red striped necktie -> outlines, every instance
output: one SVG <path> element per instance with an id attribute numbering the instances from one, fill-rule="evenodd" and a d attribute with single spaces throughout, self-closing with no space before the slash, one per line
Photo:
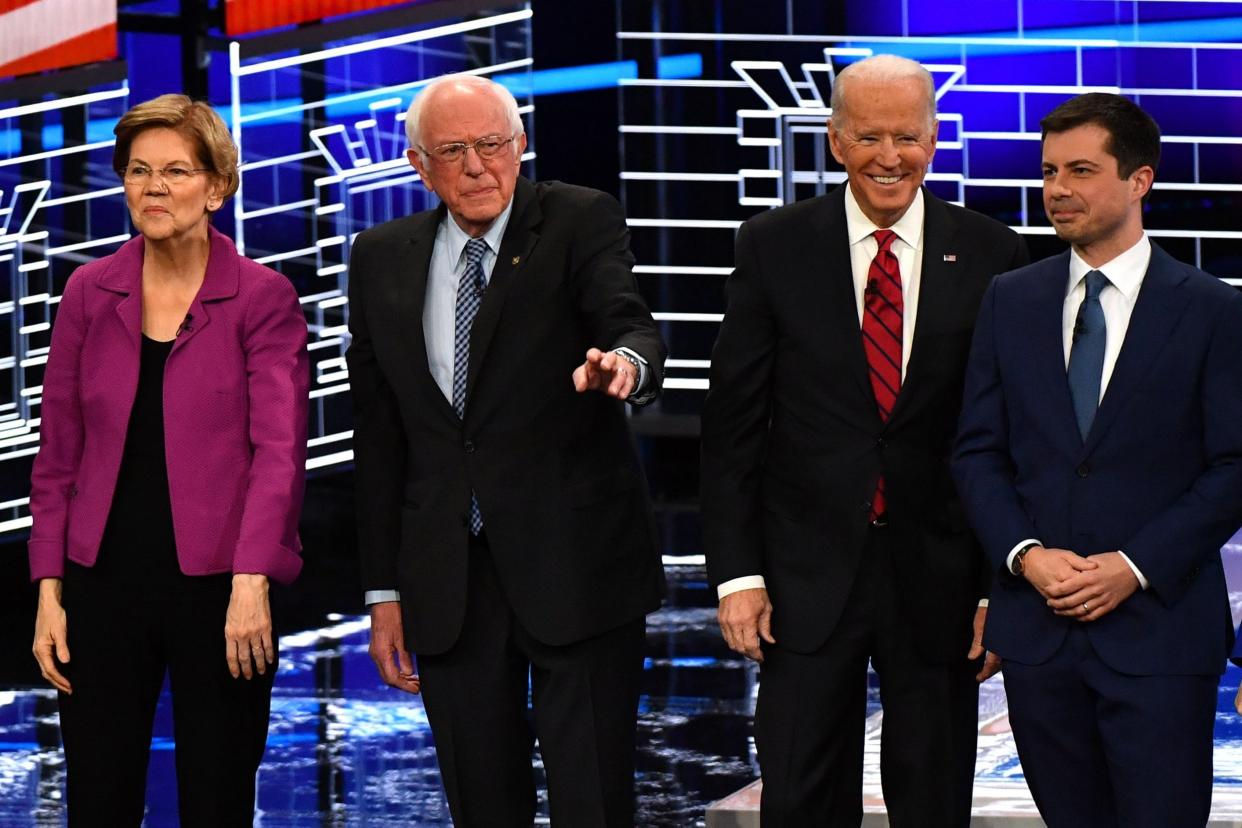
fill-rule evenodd
<path id="1" fill-rule="evenodd" d="M 865 291 L 862 330 L 863 343 L 868 363 L 870 380 L 881 420 L 886 423 L 891 413 L 901 386 L 903 303 L 901 277 L 897 258 L 890 248 L 897 235 L 891 230 L 875 230 L 874 235 L 879 245 L 877 252 L 869 268 Z M 872 502 L 871 517 L 873 521 L 885 515 L 887 510 L 884 479 L 880 476 Z"/>

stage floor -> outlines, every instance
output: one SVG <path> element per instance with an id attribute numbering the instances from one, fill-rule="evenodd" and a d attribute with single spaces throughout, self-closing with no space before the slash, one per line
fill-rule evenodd
<path id="1" fill-rule="evenodd" d="M 257 782 L 261 826 L 450 826 L 424 709 L 418 699 L 399 695 L 380 684 L 366 651 L 366 618 L 330 616 L 323 627 L 283 637 L 281 662 L 274 696 L 268 749 Z M 649 620 L 644 692 L 640 706 L 638 776 L 639 826 L 704 826 L 707 806 L 746 787 L 758 775 L 750 726 L 758 677 L 757 668 L 736 658 L 721 644 L 702 565 L 670 565 L 667 606 Z M 54 693 L 42 690 L 0 690 L 0 826 L 63 825 L 63 765 Z M 1037 825 L 1008 727 L 1002 681 L 996 678 L 984 685 L 980 705 L 980 734 L 976 784 L 978 825 Z M 1219 690 L 1216 735 L 1216 792 L 1214 812 L 1227 825 L 1242 825 L 1242 720 L 1232 706 L 1242 671 L 1230 666 Z M 176 826 L 176 800 L 169 705 L 166 693 L 159 706 L 149 776 L 147 828 Z M 879 739 L 883 719 L 872 675 L 866 759 L 867 826 L 884 825 L 879 780 Z M 1242 605 L 1242 545 L 1227 547 L 1227 567 L 1235 607 Z M 547 813 L 541 785 L 540 813 Z"/>

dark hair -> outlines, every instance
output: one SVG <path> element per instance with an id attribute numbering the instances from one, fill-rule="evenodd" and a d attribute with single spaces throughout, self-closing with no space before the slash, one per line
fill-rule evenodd
<path id="1" fill-rule="evenodd" d="M 199 157 L 198 162 L 203 163 L 224 182 L 223 198 L 227 199 L 237 191 L 239 182 L 238 152 L 227 127 L 219 115 L 207 104 L 179 94 L 166 94 L 134 106 L 124 114 L 113 129 L 116 139 L 113 156 L 113 167 L 120 176 L 128 165 L 131 144 L 138 134 L 150 128 L 168 128 L 180 133 L 191 143 Z"/>
<path id="2" fill-rule="evenodd" d="M 1099 126 L 1110 134 L 1104 149 L 1117 159 L 1119 177 L 1125 179 L 1142 166 L 1150 166 L 1154 172 L 1158 167 L 1161 151 L 1160 130 L 1155 121 L 1140 107 L 1130 100 L 1117 94 L 1094 92 L 1077 96 L 1062 103 L 1041 119 L 1041 144 L 1048 134 L 1065 132 L 1083 125 L 1092 124 Z"/>

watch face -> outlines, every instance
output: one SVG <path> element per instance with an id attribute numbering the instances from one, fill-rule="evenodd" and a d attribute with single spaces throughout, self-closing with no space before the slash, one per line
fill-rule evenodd
<path id="1" fill-rule="evenodd" d="M 1014 574 L 1020 576 L 1023 574 L 1024 568 L 1024 559 L 1030 547 L 1026 547 L 1019 551 L 1014 558 L 1012 570 Z"/>

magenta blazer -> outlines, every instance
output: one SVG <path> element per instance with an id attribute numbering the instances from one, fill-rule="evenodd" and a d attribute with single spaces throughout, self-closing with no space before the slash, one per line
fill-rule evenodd
<path id="1" fill-rule="evenodd" d="M 293 581 L 302 566 L 297 526 L 304 491 L 309 385 L 307 325 L 294 288 L 283 275 L 238 255 L 231 240 L 212 228 L 206 275 L 167 361 L 163 391 L 166 458 L 176 547 L 181 570 L 188 575 L 258 572 L 283 583 Z M 136 236 L 114 254 L 79 267 L 68 280 L 57 312 L 42 392 L 40 449 L 34 462 L 30 503 L 34 522 L 28 547 L 32 579 L 63 576 L 66 558 L 87 567 L 95 563 L 115 489 L 139 373 L 144 239 Z"/>

